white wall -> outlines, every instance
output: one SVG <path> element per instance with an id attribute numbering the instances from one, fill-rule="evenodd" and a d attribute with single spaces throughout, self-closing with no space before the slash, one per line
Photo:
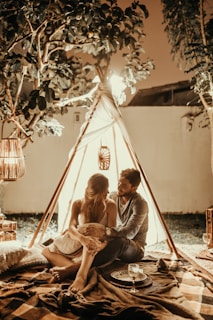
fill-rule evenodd
<path id="1" fill-rule="evenodd" d="M 61 137 L 45 136 L 41 138 L 35 137 L 34 139 L 34 143 L 29 143 L 24 150 L 24 152 L 26 163 L 26 173 L 20 180 L 13 182 L 4 182 L 4 194 L 3 207 L 5 212 L 14 213 L 18 212 L 19 213 L 37 213 L 44 212 L 58 184 L 66 165 L 70 149 L 74 144 L 78 135 L 81 124 L 84 120 L 83 110 L 81 113 L 81 120 L 78 124 L 74 122 L 74 114 L 77 109 L 71 109 L 68 115 L 61 117 L 56 117 L 64 127 L 63 134 Z"/>
<path id="2" fill-rule="evenodd" d="M 210 165 L 210 130 L 206 128 L 200 129 L 197 120 L 191 132 L 186 130 L 186 119 L 181 117 L 189 110 L 185 107 L 134 107 L 130 108 L 122 110 L 123 117 L 126 121 L 126 125 L 137 153 L 148 178 L 153 192 L 162 212 L 187 213 L 204 212 L 207 207 L 213 204 L 213 178 Z"/>
<path id="3" fill-rule="evenodd" d="M 206 208 L 213 204 L 213 179 L 210 167 L 210 129 L 199 129 L 196 124 L 191 132 L 187 132 L 185 120 L 181 118 L 187 111 L 187 107 L 124 107 L 121 111 L 134 148 L 145 172 L 157 202 L 162 212 L 181 213 L 189 213 L 204 212 Z M 57 119 L 65 126 L 63 135 L 59 137 L 50 137 L 36 138 L 34 143 L 28 145 L 24 150 L 26 158 L 26 175 L 18 181 L 5 183 L 0 186 L 0 195 L 4 195 L 1 204 L 5 213 L 37 213 L 44 212 L 58 184 L 65 167 L 69 150 L 74 144 L 79 133 L 81 123 L 75 123 L 74 118 L 75 109 L 71 109 L 68 115 Z M 81 121 L 84 121 L 84 110 L 78 109 L 81 113 Z"/>

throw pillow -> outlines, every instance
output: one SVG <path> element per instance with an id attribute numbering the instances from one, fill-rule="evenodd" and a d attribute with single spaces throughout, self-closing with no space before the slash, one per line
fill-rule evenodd
<path id="1" fill-rule="evenodd" d="M 0 274 L 4 272 L 16 264 L 27 254 L 27 250 L 23 248 L 19 242 L 17 241 L 2 241 L 4 242 L 0 242 Z"/>
<path id="2" fill-rule="evenodd" d="M 48 264 L 48 260 L 43 256 L 41 252 L 41 248 L 39 247 L 34 246 L 34 247 L 27 249 L 27 253 L 17 264 L 13 265 L 12 269 L 15 270 L 24 268 L 28 267 L 32 267 L 40 265 L 44 265 Z"/>

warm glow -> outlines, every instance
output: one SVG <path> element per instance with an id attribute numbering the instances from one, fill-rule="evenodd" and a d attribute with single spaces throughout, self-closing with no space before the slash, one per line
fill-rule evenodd
<path id="1" fill-rule="evenodd" d="M 18 160 L 17 158 L 12 157 L 10 158 L 5 158 L 4 160 L 4 164 L 9 164 L 10 165 L 17 164 Z"/>
<path id="2" fill-rule="evenodd" d="M 126 101 L 126 94 L 125 92 L 126 86 L 123 80 L 123 78 L 115 74 L 112 74 L 109 79 L 109 81 L 111 89 L 112 94 L 116 103 L 116 104 L 121 105 Z"/>
<path id="3" fill-rule="evenodd" d="M 113 74 L 110 78 L 110 83 L 112 91 L 112 94 L 116 96 L 119 96 L 126 88 L 126 86 L 123 81 L 123 78 L 115 74 Z"/>

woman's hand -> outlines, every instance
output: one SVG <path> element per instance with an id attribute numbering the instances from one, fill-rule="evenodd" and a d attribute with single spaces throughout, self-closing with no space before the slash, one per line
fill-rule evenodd
<path id="1" fill-rule="evenodd" d="M 62 235 L 66 234 L 69 230 L 67 229 L 65 230 L 60 234 Z"/>
<path id="2" fill-rule="evenodd" d="M 99 240 L 96 238 L 96 248 L 89 250 L 88 251 L 91 255 L 95 256 L 98 252 L 102 251 L 106 246 L 107 245 L 107 241 L 103 241 L 103 242 Z"/>
<path id="3" fill-rule="evenodd" d="M 106 241 L 102 242 L 97 238 L 96 237 L 84 236 L 83 236 L 81 241 L 82 245 L 86 247 L 87 250 L 90 254 L 95 255 L 105 247 L 107 242 Z"/>

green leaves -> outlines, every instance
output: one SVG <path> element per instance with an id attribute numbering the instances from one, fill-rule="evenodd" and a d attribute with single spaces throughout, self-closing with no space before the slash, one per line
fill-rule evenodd
<path id="1" fill-rule="evenodd" d="M 162 0 L 165 29 L 169 42 L 171 45 L 171 52 L 173 57 L 177 62 L 179 66 L 183 65 L 184 72 L 192 74 L 192 88 L 199 96 L 202 103 L 199 112 L 194 112 L 188 119 L 189 128 L 192 128 L 193 121 L 190 120 L 203 114 L 207 120 L 205 109 L 209 114 L 208 123 L 209 125 L 209 120 L 212 116 L 211 111 L 212 110 L 213 92 L 213 28 L 212 9 L 208 1 L 202 0 L 181 0 L 177 1 L 169 0 Z M 202 125 L 204 128 L 206 125 Z"/>
<path id="2" fill-rule="evenodd" d="M 0 4 L 0 23 L 1 27 L 0 40 L 0 78 L 5 80 L 1 82 L 0 93 L 0 113 L 3 118 L 14 118 L 25 131 L 33 135 L 36 122 L 47 116 L 52 116 L 56 113 L 66 113 L 67 107 L 78 106 L 83 102 L 88 108 L 92 102 L 91 98 L 85 98 L 88 93 L 96 87 L 93 80 L 98 73 L 96 67 L 100 68 L 105 79 L 111 73 L 110 64 L 116 54 L 122 51 L 121 60 L 124 56 L 124 67 L 121 72 L 128 87 L 134 93 L 136 81 L 146 78 L 152 68 L 152 63 L 142 62 L 143 51 L 138 48 L 143 48 L 141 40 L 144 35 L 143 30 L 143 21 L 149 16 L 146 7 L 136 0 L 125 9 L 119 7 L 116 0 L 83 0 L 79 1 L 71 0 L 42 0 L 2 0 Z M 66 101 L 70 102 L 66 106 Z"/>
<path id="3" fill-rule="evenodd" d="M 197 74 L 198 78 L 207 71 L 211 74 L 213 73 L 213 65 L 212 61 L 213 55 L 213 21 L 209 12 L 210 8 L 204 4 L 203 10 L 200 4 L 204 2 L 197 0 L 192 1 L 188 0 L 175 1 L 169 0 L 162 1 L 163 6 L 164 24 L 166 25 L 165 29 L 171 46 L 171 52 L 174 58 L 178 63 L 183 65 L 185 72 Z M 203 92 L 202 85 L 199 90 L 199 84 L 200 80 L 199 79 L 196 88 L 197 92 Z"/>

